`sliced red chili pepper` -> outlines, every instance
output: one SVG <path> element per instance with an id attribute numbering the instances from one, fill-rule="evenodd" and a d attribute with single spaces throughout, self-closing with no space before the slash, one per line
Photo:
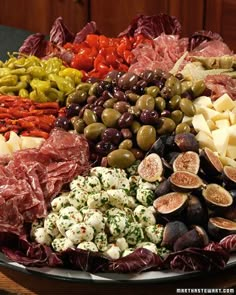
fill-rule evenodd
<path id="1" fill-rule="evenodd" d="M 85 41 L 90 47 L 93 47 L 98 48 L 99 46 L 99 36 L 95 34 L 88 34 Z"/>

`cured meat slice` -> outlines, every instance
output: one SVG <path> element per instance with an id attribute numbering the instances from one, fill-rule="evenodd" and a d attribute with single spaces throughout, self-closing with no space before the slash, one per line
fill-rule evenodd
<path id="1" fill-rule="evenodd" d="M 232 55 L 233 53 L 229 48 L 223 41 L 219 40 L 211 40 L 213 41 L 204 42 L 202 43 L 193 50 L 190 54 L 190 55 L 195 56 L 214 57 L 226 55 Z"/>

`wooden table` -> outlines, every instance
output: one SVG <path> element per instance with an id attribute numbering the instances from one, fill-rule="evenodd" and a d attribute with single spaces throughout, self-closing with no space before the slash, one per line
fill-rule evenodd
<path id="1" fill-rule="evenodd" d="M 190 279 L 180 279 L 175 281 L 159 283 L 138 283 L 134 284 L 120 283 L 89 283 L 71 282 L 55 279 L 49 279 L 45 277 L 36 275 L 31 275 L 3 267 L 0 267 L 0 294 L 3 295 L 7 294 L 22 295 L 51 295 L 55 294 L 58 295 L 62 294 L 69 295 L 77 294 L 81 295 L 104 294 L 114 295 L 118 294 L 141 295 L 156 294 L 161 295 L 176 294 L 176 288 L 234 288 L 236 293 L 236 269 L 230 269 L 220 272 L 212 274 L 204 274 L 199 277 L 195 277 Z M 188 295 L 193 293 L 184 293 Z"/>

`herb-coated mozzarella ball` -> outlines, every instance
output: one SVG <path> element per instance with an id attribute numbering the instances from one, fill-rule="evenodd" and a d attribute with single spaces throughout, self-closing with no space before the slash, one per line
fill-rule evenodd
<path id="1" fill-rule="evenodd" d="M 34 221 L 33 222 L 31 225 L 30 237 L 35 238 L 35 231 L 39 228 L 45 227 L 44 226 L 44 220 L 42 219 L 38 219 Z"/>
<path id="2" fill-rule="evenodd" d="M 129 193 L 130 195 L 135 197 L 136 196 L 136 192 L 138 187 L 139 179 L 140 181 L 140 176 L 138 175 L 134 175 L 130 177 L 129 180 L 130 185 L 130 189 Z"/>
<path id="3" fill-rule="evenodd" d="M 98 193 L 95 193 L 89 194 L 87 202 L 87 206 L 92 209 L 100 208 L 101 207 L 108 203 L 109 199 L 109 197 L 106 191 L 102 191 Z"/>
<path id="4" fill-rule="evenodd" d="M 56 213 L 49 213 L 47 217 L 44 220 L 44 227 L 47 233 L 51 235 L 52 237 L 56 237 L 57 236 L 59 232 L 57 226 L 57 224 L 56 223 L 59 217 L 60 216 Z"/>
<path id="5" fill-rule="evenodd" d="M 107 236 L 105 232 L 101 232 L 97 234 L 94 239 L 94 243 L 95 243 L 98 249 L 98 250 L 103 252 L 107 249 L 108 245 L 108 241 Z"/>
<path id="6" fill-rule="evenodd" d="M 106 173 L 109 169 L 106 167 L 98 166 L 96 167 L 92 167 L 90 170 L 90 174 L 91 176 L 95 176 L 99 178 L 100 179 L 102 174 Z"/>
<path id="7" fill-rule="evenodd" d="M 82 207 L 86 206 L 88 197 L 88 193 L 81 189 L 79 189 L 71 191 L 68 197 L 68 200 L 70 204 L 71 205 L 78 209 L 82 208 Z"/>
<path id="8" fill-rule="evenodd" d="M 127 250 L 126 248 L 122 254 L 122 257 L 128 256 L 130 254 L 134 252 L 134 249 L 132 248 L 128 248 Z"/>
<path id="9" fill-rule="evenodd" d="M 128 204 L 128 200 L 127 195 L 125 191 L 126 190 L 120 189 L 110 189 L 106 191 L 109 197 L 109 204 L 114 207 L 122 209 Z"/>
<path id="10" fill-rule="evenodd" d="M 158 250 L 156 245 L 154 243 L 148 242 L 144 242 L 139 244 L 138 243 L 137 248 L 143 248 L 147 249 L 152 252 L 156 254 L 158 254 Z"/>
<path id="11" fill-rule="evenodd" d="M 151 225 L 157 224 L 156 223 L 155 216 L 153 214 L 150 210 L 142 205 L 139 205 L 135 208 L 134 213 L 135 219 L 144 227 Z"/>
<path id="12" fill-rule="evenodd" d="M 83 189 L 88 193 L 100 192 L 102 189 L 102 188 L 99 178 L 96 176 L 87 176 L 86 178 L 85 176 L 85 181 Z"/>
<path id="13" fill-rule="evenodd" d="M 154 197 L 154 192 L 152 190 L 143 188 L 138 188 L 136 193 L 136 197 L 139 202 L 143 205 L 145 206 L 149 206 L 153 203 Z"/>
<path id="14" fill-rule="evenodd" d="M 162 241 L 164 228 L 163 225 L 157 224 L 155 225 L 151 225 L 146 227 L 145 230 L 146 235 L 149 240 L 155 244 L 160 244 L 161 242 Z"/>
<path id="15" fill-rule="evenodd" d="M 100 179 L 102 186 L 104 190 L 112 189 L 116 189 L 118 186 L 119 182 L 119 178 L 117 174 L 113 171 L 110 169 L 101 175 Z"/>
<path id="16" fill-rule="evenodd" d="M 130 191 L 130 183 L 128 178 L 123 178 L 125 177 L 121 178 L 120 178 L 118 183 L 118 187 L 116 188 L 121 189 L 122 189 L 128 192 Z"/>
<path id="17" fill-rule="evenodd" d="M 94 229 L 95 233 L 98 233 L 104 230 L 105 228 L 105 224 L 104 219 L 102 213 L 98 211 L 99 212 L 94 212 L 93 214 L 89 214 L 85 216 L 84 221 L 86 224 L 90 225 Z"/>
<path id="18" fill-rule="evenodd" d="M 48 245 L 48 247 L 51 243 L 52 239 L 50 235 L 46 232 L 45 228 L 41 227 L 43 228 L 38 228 L 36 229 L 34 234 L 35 238 L 35 241 L 40 244 Z"/>
<path id="19" fill-rule="evenodd" d="M 116 245 L 119 247 L 122 252 L 127 249 L 129 248 L 129 246 L 125 238 L 123 236 L 122 238 L 118 238 L 116 241 Z"/>
<path id="20" fill-rule="evenodd" d="M 111 245 L 108 245 L 108 249 L 103 253 L 111 259 L 115 259 L 113 260 L 120 258 L 121 254 L 121 250 L 120 249 L 117 245 L 113 244 L 109 244 Z"/>
<path id="21" fill-rule="evenodd" d="M 77 247 L 77 248 L 85 250 L 94 252 L 98 252 L 98 248 L 97 248 L 96 244 L 90 241 L 85 241 L 80 243 L 79 243 Z"/>
<path id="22" fill-rule="evenodd" d="M 106 215 L 108 218 L 114 216 L 118 215 L 122 216 L 126 216 L 125 210 L 124 212 L 123 210 L 116 208 L 111 208 L 107 210 Z"/>
<path id="23" fill-rule="evenodd" d="M 131 208 L 129 209 L 134 209 L 138 206 L 137 202 L 135 198 L 131 196 L 127 196 L 127 207 Z"/>
<path id="24" fill-rule="evenodd" d="M 72 191 L 80 189 L 84 189 L 83 188 L 85 184 L 85 177 L 78 175 L 77 177 L 73 179 L 70 183 L 70 190 Z"/>
<path id="25" fill-rule="evenodd" d="M 78 244 L 82 242 L 83 241 L 92 241 L 94 236 L 94 231 L 92 227 L 91 226 L 84 223 L 80 223 L 78 224 L 74 224 L 69 228 L 71 229 L 67 230 L 65 234 L 67 238 L 71 240 L 74 244 Z"/>
<path id="26" fill-rule="evenodd" d="M 109 230 L 112 236 L 116 237 L 120 237 L 124 236 L 127 232 L 128 226 L 128 221 L 127 217 L 118 215 L 111 217 L 108 220 L 108 224 Z"/>
<path id="27" fill-rule="evenodd" d="M 138 183 L 138 187 L 142 189 L 149 189 L 154 191 L 159 184 L 159 182 L 153 183 L 148 182 L 144 180 L 141 178 L 140 178 Z"/>
<path id="28" fill-rule="evenodd" d="M 129 245 L 135 245 L 140 242 L 143 241 L 144 237 L 144 235 L 142 227 L 140 224 L 134 222 L 129 225 L 129 226 L 127 235 L 125 236 L 126 240 Z"/>
<path id="29" fill-rule="evenodd" d="M 70 239 L 63 237 L 61 238 L 56 238 L 53 240 L 51 245 L 53 249 L 57 252 L 65 251 L 66 250 L 70 248 L 73 248 L 73 243 Z"/>
<path id="30" fill-rule="evenodd" d="M 74 207 L 72 206 L 67 206 L 69 207 L 62 208 L 59 212 L 59 216 L 63 216 L 66 220 L 66 218 L 74 220 L 77 223 L 79 223 L 83 221 L 83 217 L 81 213 Z"/>
<path id="31" fill-rule="evenodd" d="M 70 219 L 68 215 L 61 215 L 56 222 L 57 227 L 59 231 L 62 236 L 65 236 L 66 231 L 69 229 L 70 229 L 70 227 L 76 223 L 74 219 L 71 218 Z"/>
<path id="32" fill-rule="evenodd" d="M 51 205 L 52 211 L 57 212 L 62 208 L 67 206 L 69 203 L 68 198 L 68 194 L 70 193 L 64 193 L 60 194 L 58 197 L 54 198 L 51 202 Z"/>

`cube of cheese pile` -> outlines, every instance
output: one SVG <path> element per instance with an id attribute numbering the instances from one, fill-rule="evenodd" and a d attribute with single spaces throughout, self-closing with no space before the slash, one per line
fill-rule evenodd
<path id="1" fill-rule="evenodd" d="M 199 97 L 193 101 L 196 109 L 196 115 L 194 115 L 192 119 L 192 123 L 193 127 L 197 133 L 196 138 L 198 141 L 201 148 L 207 147 L 218 153 L 224 165 L 236 166 L 236 101 L 233 101 L 228 94 L 223 94 L 223 95 L 216 100 L 217 101 L 212 101 L 210 97 L 204 96 Z M 184 119 L 187 121 L 187 118 Z"/>

